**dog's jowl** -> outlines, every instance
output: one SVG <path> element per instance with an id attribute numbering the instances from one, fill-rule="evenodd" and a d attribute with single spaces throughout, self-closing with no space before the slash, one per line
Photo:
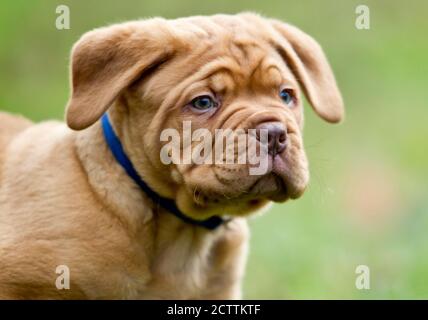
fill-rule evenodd
<path id="1" fill-rule="evenodd" d="M 331 69 L 321 48 L 315 40 L 295 27 L 279 21 L 245 13 L 236 15 L 220 15 L 169 20 L 158 18 L 117 24 L 88 32 L 74 45 L 71 55 L 71 94 L 66 110 L 66 123 L 52 121 L 34 124 L 22 117 L 0 113 L 0 298 L 22 299 L 33 298 L 107 299 L 112 298 L 225 299 L 240 298 L 247 251 L 248 230 L 245 218 L 271 204 L 301 197 L 308 183 L 309 173 L 302 138 L 304 96 L 320 118 L 333 123 L 343 118 L 343 103 Z M 56 285 L 56 266 L 65 265 L 71 270 L 68 290 L 59 290 Z M 192 139 L 184 139 L 181 130 L 185 122 L 191 122 Z M 173 145 L 165 130 L 179 132 L 179 143 Z M 250 171 L 265 161 L 264 171 Z M 230 130 L 231 135 L 218 135 L 219 130 Z M 258 155 L 257 161 L 251 161 L 248 153 Z M 162 155 L 171 156 L 171 161 L 162 161 Z M 212 161 L 193 161 L 211 156 Z"/>

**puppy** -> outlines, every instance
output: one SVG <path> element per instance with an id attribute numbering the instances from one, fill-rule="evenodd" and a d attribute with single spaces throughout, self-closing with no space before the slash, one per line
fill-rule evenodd
<path id="1" fill-rule="evenodd" d="M 248 215 L 265 207 L 272 201 L 281 202 L 301 196 L 308 182 L 308 166 L 302 142 L 303 110 L 301 88 L 315 112 L 328 122 L 339 122 L 343 116 L 343 103 L 331 69 L 321 48 L 312 38 L 293 26 L 245 12 L 237 15 L 220 15 L 169 20 L 158 18 L 115 25 L 88 32 L 73 47 L 71 61 L 72 94 L 66 111 L 66 125 L 57 121 L 31 125 L 27 120 L 4 114 L 0 114 L 0 299 L 236 299 L 241 297 L 240 287 L 246 259 L 248 235 L 246 219 Z M 249 175 L 250 164 L 223 163 L 205 164 L 162 163 L 159 156 L 166 142 L 159 139 L 164 129 L 177 129 L 180 133 L 184 121 L 191 121 L 193 131 L 203 128 L 213 132 L 217 129 L 267 130 L 269 142 L 258 145 L 268 148 L 268 169 L 263 175 Z"/>

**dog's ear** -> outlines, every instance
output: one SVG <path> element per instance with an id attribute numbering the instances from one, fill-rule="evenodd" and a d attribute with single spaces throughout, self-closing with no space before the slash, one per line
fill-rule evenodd
<path id="1" fill-rule="evenodd" d="M 73 46 L 71 60 L 71 93 L 66 112 L 66 120 L 69 127 L 76 130 L 84 129 L 96 122 L 120 94 L 122 90 L 139 78 L 147 71 L 171 57 L 174 51 L 174 44 L 171 40 L 172 35 L 163 19 L 152 19 L 150 20 L 133 22 L 101 28 L 87 33 Z"/>
<path id="2" fill-rule="evenodd" d="M 305 94 L 309 102 L 317 114 L 328 122 L 335 123 L 342 120 L 344 116 L 344 109 L 342 97 L 335 80 L 332 70 L 322 49 L 318 43 L 311 37 L 295 27 L 276 20 L 270 20 L 273 26 L 280 36 L 280 41 L 276 44 L 279 51 L 285 61 L 295 75 Z"/>

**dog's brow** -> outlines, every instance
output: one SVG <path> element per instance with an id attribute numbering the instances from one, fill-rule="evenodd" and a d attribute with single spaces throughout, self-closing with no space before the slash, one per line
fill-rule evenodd
<path id="1" fill-rule="evenodd" d="M 229 74 L 233 77 L 233 75 L 237 75 L 242 74 L 242 71 L 238 65 L 229 57 L 225 56 L 226 57 L 220 57 L 213 60 L 209 62 L 199 70 L 196 74 L 200 79 L 207 79 L 218 73 L 223 72 Z"/>
<path id="2" fill-rule="evenodd" d="M 256 43 L 250 39 L 245 39 L 238 38 L 231 42 L 230 47 L 230 52 L 236 63 L 246 75 L 245 78 L 249 81 L 260 84 L 265 87 L 279 87 L 284 82 L 295 83 L 292 81 L 288 81 L 287 77 L 285 77 L 284 71 L 278 64 L 266 48 L 263 48 L 263 45 Z"/>
<path id="3" fill-rule="evenodd" d="M 235 89 L 235 83 L 232 76 L 227 72 L 220 72 L 222 71 L 215 73 L 211 76 L 210 81 L 212 88 L 215 92 L 223 92 L 227 90 L 232 91 Z"/>
<path id="4" fill-rule="evenodd" d="M 270 65 L 262 67 L 262 69 L 266 71 L 264 73 L 262 70 L 261 74 L 263 79 L 262 80 L 265 84 L 266 85 L 272 87 L 277 87 L 281 85 L 283 81 L 283 77 L 280 71 L 277 66 L 270 64 Z"/>

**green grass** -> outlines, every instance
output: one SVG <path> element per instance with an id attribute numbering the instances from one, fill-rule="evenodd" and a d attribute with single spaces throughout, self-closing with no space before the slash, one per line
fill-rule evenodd
<path id="1" fill-rule="evenodd" d="M 345 99 L 347 111 L 346 121 L 337 127 L 323 123 L 308 107 L 306 113 L 305 142 L 311 165 L 312 184 L 302 199 L 282 205 L 276 205 L 269 213 L 251 220 L 252 239 L 244 290 L 245 298 L 356 298 L 360 299 L 401 298 L 428 298 L 428 201 L 427 104 L 428 44 L 426 40 L 428 1 L 363 1 L 371 10 L 371 30 L 355 30 L 355 8 L 361 1 L 275 1 L 271 0 L 207 1 L 102 1 L 17 1 L 0 4 L 0 109 L 23 114 L 37 121 L 50 118 L 62 118 L 69 91 L 68 74 L 69 52 L 72 45 L 83 32 L 105 24 L 143 17 L 160 16 L 171 18 L 196 14 L 227 13 L 254 11 L 285 20 L 295 24 L 319 40 L 328 55 Z M 68 4 L 71 10 L 71 30 L 55 30 L 55 7 L 60 4 Z M 360 291 L 355 288 L 355 267 L 360 264 L 369 265 L 371 274 L 371 290 Z"/>

